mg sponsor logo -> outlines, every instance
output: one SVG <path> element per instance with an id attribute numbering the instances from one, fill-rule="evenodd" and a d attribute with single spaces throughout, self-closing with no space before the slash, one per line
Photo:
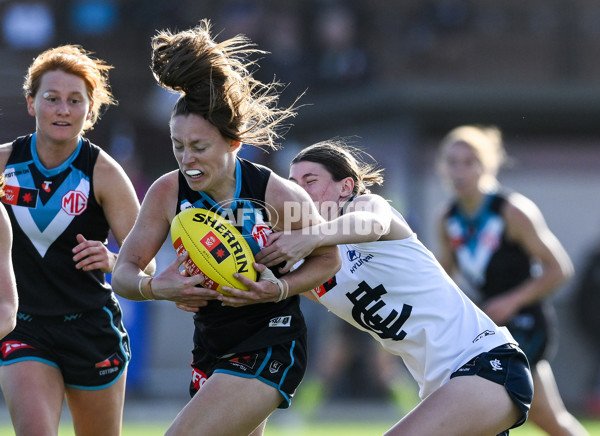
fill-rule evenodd
<path id="1" fill-rule="evenodd" d="M 62 197 L 61 208 L 68 214 L 74 216 L 82 214 L 87 208 L 88 197 L 80 191 L 71 190 L 66 194 Z"/>

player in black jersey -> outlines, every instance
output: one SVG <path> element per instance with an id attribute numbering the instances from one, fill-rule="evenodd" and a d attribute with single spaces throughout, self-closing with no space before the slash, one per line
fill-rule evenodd
<path id="1" fill-rule="evenodd" d="M 529 419 L 550 435 L 570 435 L 583 436 L 588 434 L 578 421 L 567 411 L 560 396 L 548 359 L 552 350 L 555 323 L 552 308 L 547 296 L 567 278 L 572 275 L 573 268 L 568 255 L 558 240 L 548 227 L 539 209 L 532 201 L 517 193 L 504 191 L 497 180 L 498 171 L 506 158 L 500 131 L 496 127 L 476 126 L 459 126 L 448 133 L 441 143 L 439 153 L 439 169 L 454 197 L 440 221 L 441 251 L 439 260 L 449 275 L 458 271 L 482 297 L 481 307 L 499 325 L 506 325 L 529 359 L 534 382 L 534 394 Z M 532 271 L 535 264 L 541 267 L 541 272 L 533 275 Z"/>
<path id="2" fill-rule="evenodd" d="M 96 122 L 102 108 L 114 102 L 108 83 L 109 66 L 78 46 L 68 45 L 47 50 L 34 59 L 25 78 L 24 87 L 28 113 L 36 120 L 36 132 L 0 146 L 0 169 L 6 177 L 5 195 L 2 199 L 11 222 L 14 239 L 12 256 L 19 296 L 18 325 L 1 342 L 0 382 L 16 433 L 20 435 L 57 435 L 65 397 L 77 436 L 121 435 L 127 365 L 130 358 L 129 339 L 122 323 L 120 307 L 104 275 L 113 271 L 117 255 L 106 248 L 110 230 L 119 246 L 131 229 L 139 211 L 139 203 L 132 184 L 122 168 L 106 153 L 83 136 Z M 150 263 L 147 270 L 152 273 L 154 266 Z"/>
<path id="3" fill-rule="evenodd" d="M 15 278 L 11 256 L 12 238 L 13 238 L 9 218 L 4 208 L 0 208 L 0 340 L 14 329 L 16 322 L 18 299 Z M 0 174 L 0 198 L 4 197 L 4 191 L 5 179 L 3 174 Z"/>
<path id="4" fill-rule="evenodd" d="M 194 316 L 195 329 L 190 392 L 193 397 L 172 423 L 166 435 L 262 435 L 268 416 L 277 408 L 287 407 L 304 374 L 306 366 L 306 328 L 297 297 L 285 298 L 292 289 L 312 289 L 327 280 L 339 269 L 340 257 L 335 247 L 315 251 L 297 271 L 278 278 L 271 274 L 262 276 L 258 285 L 275 290 L 279 296 L 266 303 L 245 308 L 226 307 L 216 299 L 220 293 L 195 286 L 203 284 L 201 276 L 185 277 L 178 272 L 187 257 L 185 253 L 154 277 L 145 276 L 142 271 L 164 243 L 175 215 L 183 208 L 204 207 L 235 217 L 246 217 L 236 223 L 256 254 L 272 230 L 297 229 L 322 221 L 307 194 L 299 187 L 273 173 L 265 167 L 237 157 L 242 144 L 274 148 L 281 123 L 296 113 L 292 108 L 278 108 L 276 83 L 265 84 L 254 79 L 248 69 L 250 62 L 247 57 L 256 51 L 245 37 L 240 35 L 217 44 L 210 34 L 210 23 L 205 19 L 198 27 L 173 34 L 169 31 L 160 31 L 152 40 L 152 71 L 160 85 L 181 94 L 172 113 L 170 127 L 173 151 L 179 168 L 160 177 L 150 188 L 143 202 L 139 218 L 122 248 L 113 277 L 116 293 L 133 300 L 154 299 L 170 300 L 186 307 L 199 307 Z"/>

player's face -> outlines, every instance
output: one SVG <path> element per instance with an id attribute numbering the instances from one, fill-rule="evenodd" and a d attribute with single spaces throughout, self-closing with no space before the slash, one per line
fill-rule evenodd
<path id="1" fill-rule="evenodd" d="M 342 198 L 343 182 L 341 181 L 336 182 L 324 166 L 318 163 L 307 161 L 302 161 L 291 165 L 290 170 L 289 179 L 303 188 L 309 195 L 322 215 L 328 219 L 332 218 L 334 213 L 337 213 L 339 202 Z"/>
<path id="2" fill-rule="evenodd" d="M 479 182 L 483 174 L 483 166 L 475 152 L 469 145 L 461 142 L 457 142 L 449 147 L 444 158 L 444 174 L 450 184 L 456 195 L 461 196 L 472 194 L 478 191 Z"/>
<path id="3" fill-rule="evenodd" d="M 239 147 L 239 143 L 223 137 L 216 127 L 201 116 L 193 114 L 176 116 L 171 119 L 171 135 L 173 151 L 181 172 L 185 177 L 191 189 L 205 192 L 212 196 L 216 202 L 231 199 L 235 188 L 235 152 Z"/>
<path id="4" fill-rule="evenodd" d="M 35 97 L 27 96 L 27 106 L 29 114 L 36 117 L 36 129 L 39 140 L 54 143 L 61 143 L 79 140 L 79 136 L 83 131 L 84 123 L 91 115 L 91 105 L 84 80 L 80 77 L 60 70 L 45 72 L 41 78 L 40 85 Z"/>

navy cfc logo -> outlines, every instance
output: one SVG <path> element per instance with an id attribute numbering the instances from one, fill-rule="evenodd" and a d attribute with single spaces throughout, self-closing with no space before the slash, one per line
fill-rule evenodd
<path id="1" fill-rule="evenodd" d="M 412 311 L 412 306 L 404 304 L 400 314 L 394 309 L 384 318 L 378 312 L 385 308 L 385 304 L 380 297 L 387 293 L 382 284 L 372 289 L 365 281 L 362 281 L 354 292 L 345 294 L 353 304 L 352 315 L 355 321 L 362 326 L 374 332 L 383 339 L 403 340 L 407 333 L 401 328 L 409 317 Z"/>

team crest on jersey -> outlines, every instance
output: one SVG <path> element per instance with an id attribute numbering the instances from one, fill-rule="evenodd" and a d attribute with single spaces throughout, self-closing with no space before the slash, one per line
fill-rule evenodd
<path id="1" fill-rule="evenodd" d="M 366 329 L 370 330 L 377 334 L 382 339 L 402 340 L 406 337 L 407 333 L 403 328 L 404 323 L 407 321 L 411 314 L 413 307 L 407 304 L 403 304 L 400 314 L 396 309 L 390 309 L 382 299 L 381 297 L 387 294 L 387 289 L 381 284 L 372 288 L 366 281 L 361 281 L 355 291 L 346 293 L 346 296 L 353 305 L 352 316 L 355 321 Z"/>
<path id="2" fill-rule="evenodd" d="M 269 368 L 269 372 L 272 374 L 274 374 L 278 372 L 282 366 L 283 365 L 281 362 L 274 360 L 270 362 Z"/>
<path id="3" fill-rule="evenodd" d="M 282 317 L 278 317 L 272 318 L 269 322 L 269 327 L 290 327 L 291 323 L 291 316 L 280 316 Z"/>
<path id="4" fill-rule="evenodd" d="M 251 232 L 253 239 L 257 242 L 261 249 L 265 247 L 268 237 L 273 231 L 268 225 L 263 222 L 254 225 Z"/>

